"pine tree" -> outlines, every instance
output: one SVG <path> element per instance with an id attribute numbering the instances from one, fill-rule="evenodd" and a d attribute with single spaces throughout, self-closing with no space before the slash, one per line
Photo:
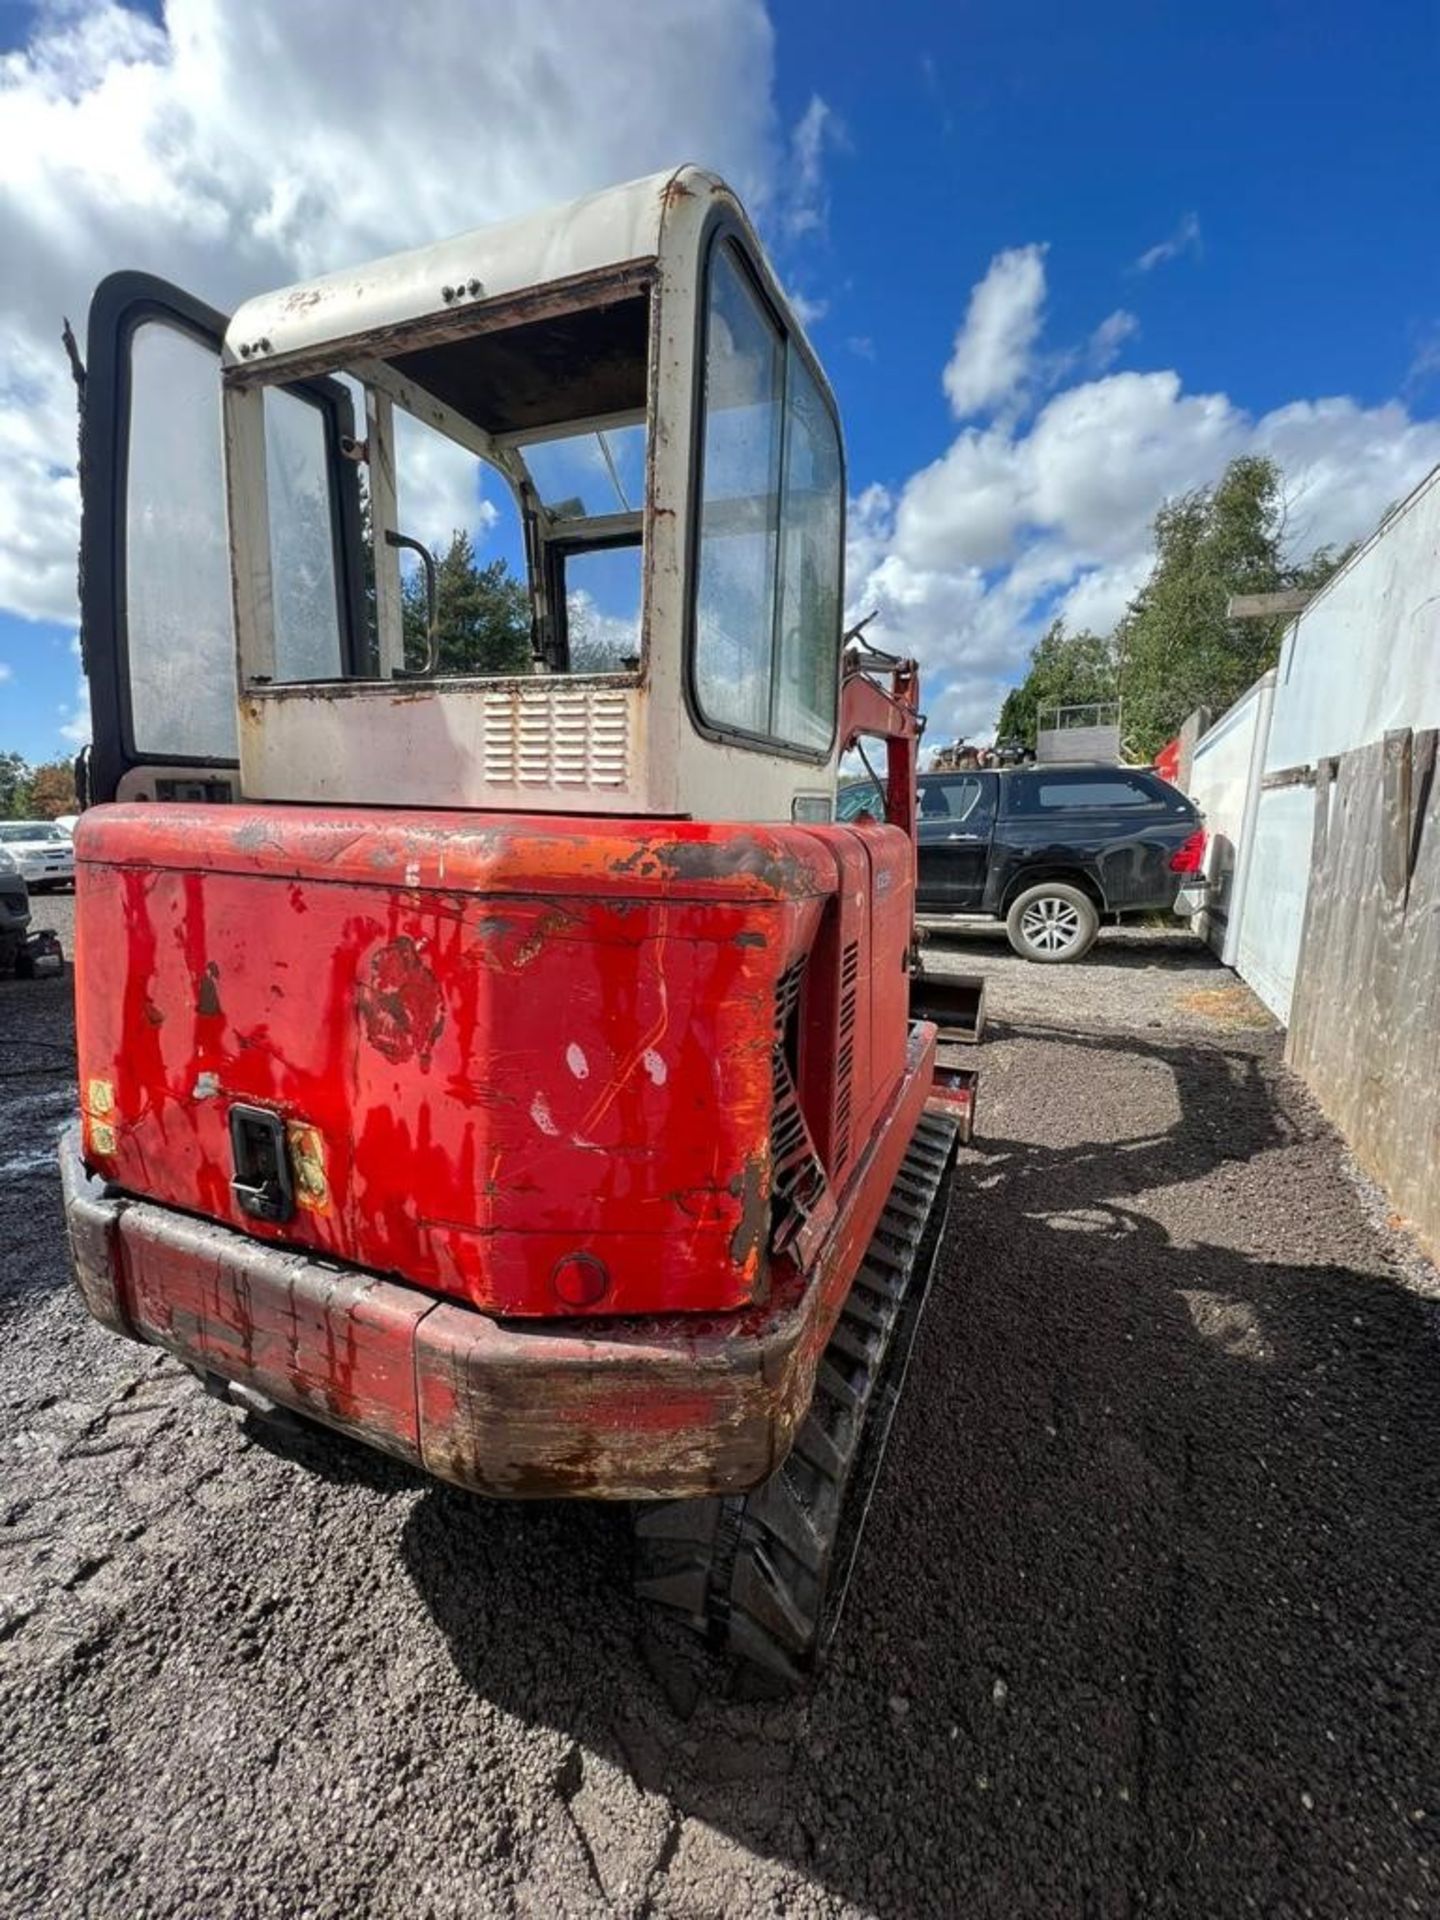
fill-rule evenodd
<path id="1" fill-rule="evenodd" d="M 460 674 L 528 674 L 533 664 L 531 608 L 528 590 L 500 557 L 483 567 L 477 565 L 470 535 L 458 529 L 436 569 L 436 626 L 438 638 L 438 672 Z M 424 574 L 418 569 L 407 576 L 402 594 L 406 660 L 413 668 L 426 656 L 428 613 Z"/>

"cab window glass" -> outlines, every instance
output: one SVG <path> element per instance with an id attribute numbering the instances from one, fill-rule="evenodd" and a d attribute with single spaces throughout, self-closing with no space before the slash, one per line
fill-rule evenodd
<path id="1" fill-rule="evenodd" d="M 695 667 L 697 689 L 703 713 L 712 723 L 760 735 L 768 732 L 777 562 L 784 350 L 781 336 L 747 283 L 727 247 L 712 255 L 708 308 Z"/>
<path id="2" fill-rule="evenodd" d="M 132 742 L 135 751 L 149 756 L 231 760 L 237 756 L 236 671 L 221 440 L 221 405 L 214 350 L 173 325 L 147 320 L 138 327 L 131 342 L 128 453 L 125 504 L 125 602 Z"/>
<path id="3" fill-rule="evenodd" d="M 638 543 L 573 551 L 564 560 L 564 599 L 569 670 L 574 673 L 609 673 L 635 670 L 639 665 L 642 585 L 642 551 Z"/>
<path id="4" fill-rule="evenodd" d="M 525 462 L 544 506 L 555 520 L 587 519 L 637 511 L 643 507 L 645 492 L 646 431 L 643 420 L 528 442 L 523 447 Z"/>
<path id="5" fill-rule="evenodd" d="M 266 478 L 272 565 L 276 679 L 294 681 L 338 677 L 343 670 L 326 426 L 322 409 L 291 394 L 273 388 L 265 393 Z"/>
<path id="6" fill-rule="evenodd" d="M 438 670 L 445 675 L 524 675 L 532 671 L 534 659 L 532 608 L 520 511 L 511 487 L 502 473 L 444 434 L 397 408 L 394 415 L 397 532 L 419 541 L 432 556 L 436 572 L 436 631 Z M 424 567 L 412 550 L 399 550 L 405 658 L 413 670 L 427 653 L 429 614 Z M 386 529 L 372 529 L 372 539 L 382 538 Z"/>
<path id="7" fill-rule="evenodd" d="M 709 272 L 693 678 L 701 716 L 713 726 L 824 754 L 833 737 L 838 689 L 842 534 L 842 462 L 837 428 L 818 383 L 766 308 L 731 244 L 713 250 Z"/>
<path id="8" fill-rule="evenodd" d="M 820 751 L 828 747 L 834 730 L 838 672 L 837 645 L 841 606 L 841 466 L 838 436 L 833 418 L 807 368 L 791 344 L 787 362 L 778 669 L 771 729 L 780 739 Z"/>

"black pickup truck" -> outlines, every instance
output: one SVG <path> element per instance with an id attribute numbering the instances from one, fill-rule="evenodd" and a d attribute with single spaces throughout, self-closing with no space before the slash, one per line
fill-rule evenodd
<path id="1" fill-rule="evenodd" d="M 1149 768 L 1042 765 L 1000 770 L 924 773 L 919 778 L 918 911 L 924 915 L 977 914 L 1004 920 L 1013 950 L 1027 959 L 1049 963 L 1077 960 L 1091 947 L 1103 918 L 1185 909 L 1203 869 L 1205 835 L 1200 814 L 1191 801 Z M 869 779 L 841 785 L 836 812 L 842 820 L 881 810 L 878 792 Z"/>

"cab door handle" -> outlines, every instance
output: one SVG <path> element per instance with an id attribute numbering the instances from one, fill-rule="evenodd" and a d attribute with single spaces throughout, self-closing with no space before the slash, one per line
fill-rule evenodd
<path id="1" fill-rule="evenodd" d="M 236 1103 L 229 1109 L 229 1128 L 234 1169 L 231 1187 L 237 1206 L 250 1216 L 276 1225 L 289 1220 L 295 1209 L 284 1124 L 281 1116 L 272 1110 Z"/>

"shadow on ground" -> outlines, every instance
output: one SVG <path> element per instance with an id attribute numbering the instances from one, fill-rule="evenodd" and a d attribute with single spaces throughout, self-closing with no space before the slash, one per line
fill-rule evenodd
<path id="1" fill-rule="evenodd" d="M 588 1752 L 764 1861 L 790 1866 L 879 1915 L 1382 1913 L 1435 1910 L 1437 1578 L 1440 1495 L 1440 1354 L 1428 1305 L 1399 1287 L 1338 1174 L 1338 1150 L 1262 1043 L 1185 1045 L 1037 1030 L 987 1053 L 992 1068 L 1021 1046 L 1027 1101 L 1006 1100 L 1013 1138 L 988 1139 L 963 1167 L 951 1232 L 832 1664 L 806 1698 L 762 1709 L 697 1693 L 702 1670 L 651 1630 L 629 1597 L 626 1517 L 607 1508 L 502 1508 L 433 1488 L 414 1505 L 402 1542 L 407 1565 L 467 1686 L 529 1724 L 564 1730 L 578 1745 L 566 1792 L 581 1791 Z"/>

